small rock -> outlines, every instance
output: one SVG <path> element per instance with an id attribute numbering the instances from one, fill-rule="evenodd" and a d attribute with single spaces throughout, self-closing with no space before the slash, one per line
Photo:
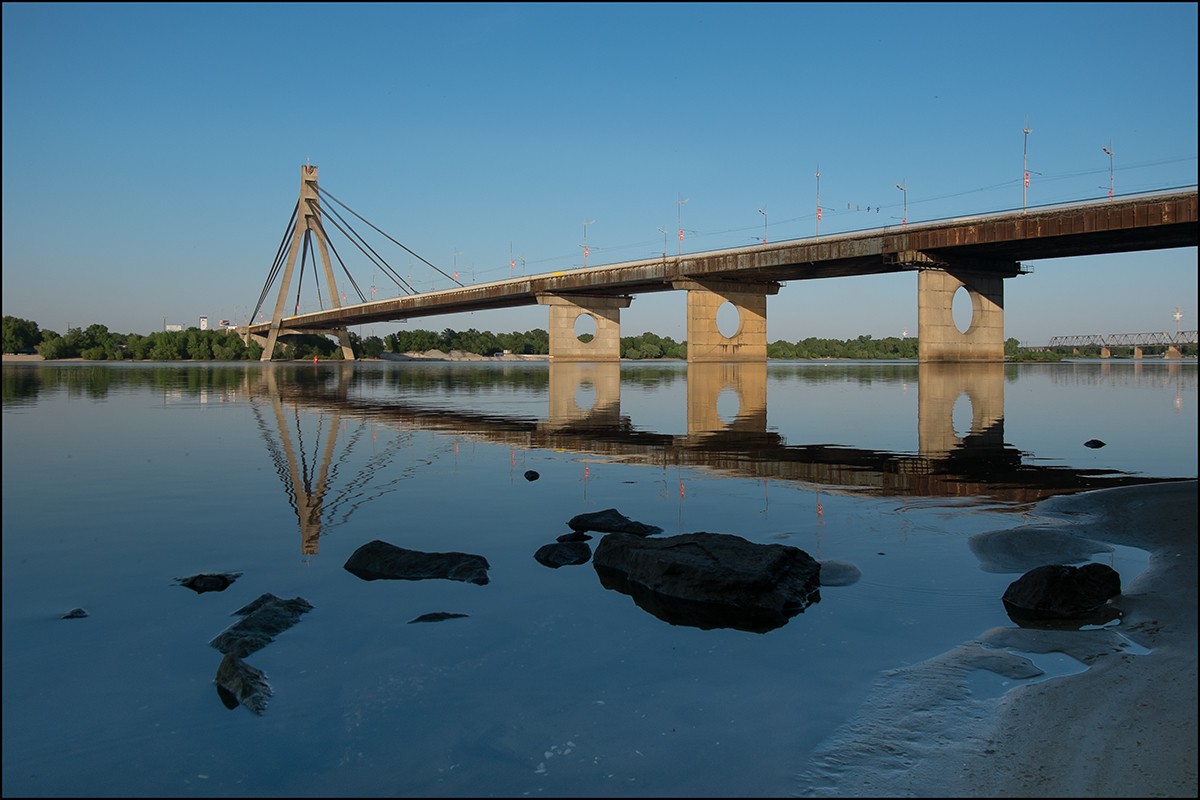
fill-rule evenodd
<path id="1" fill-rule="evenodd" d="M 1002 601 L 1010 617 L 1019 624 L 1034 624 L 1040 621 L 1088 621 L 1099 613 L 1107 617 L 1117 613 L 1108 607 L 1108 601 L 1121 593 L 1120 575 L 1109 566 L 1097 563 L 1090 563 L 1080 567 L 1058 564 L 1041 566 L 1027 572 L 1011 584 L 1003 594 Z"/>
<path id="2" fill-rule="evenodd" d="M 590 535 L 582 531 L 572 531 L 572 532 L 555 537 L 557 542 L 585 542 L 593 539 Z"/>
<path id="3" fill-rule="evenodd" d="M 1096 449 L 1106 446 L 1106 443 L 1100 440 L 1096 439 L 1091 439 L 1084 443 L 1084 446 L 1089 448 Z"/>
<path id="4" fill-rule="evenodd" d="M 540 477 L 539 473 L 533 470 L 529 470 L 524 473 L 524 478 L 529 482 L 536 481 Z"/>
<path id="5" fill-rule="evenodd" d="M 591 530 L 606 533 L 626 533 L 643 537 L 662 532 L 662 528 L 631 520 L 613 508 L 600 511 L 580 514 L 570 519 L 567 524 L 573 530 L 582 532 Z"/>
<path id="6" fill-rule="evenodd" d="M 85 609 L 77 607 L 72 609 L 62 616 L 63 619 L 70 619 L 85 618 L 89 616 L 87 611 Z"/>
<path id="7" fill-rule="evenodd" d="M 534 559 L 545 566 L 556 569 L 562 566 L 583 564 L 588 562 L 592 555 L 591 547 L 585 542 L 576 542 L 572 541 L 544 545 L 535 552 Z"/>
<path id="8" fill-rule="evenodd" d="M 237 572 L 235 573 L 201 573 L 184 578 L 175 578 L 177 583 L 198 593 L 202 593 L 214 591 L 220 592 L 228 588 L 243 573 Z"/>
<path id="9" fill-rule="evenodd" d="M 467 614 L 447 612 L 431 612 L 419 616 L 409 621 L 409 624 L 416 623 L 433 622 L 437 622 L 455 618 L 464 618 L 468 616 Z"/>
<path id="10" fill-rule="evenodd" d="M 380 540 L 375 540 L 358 548 L 345 563 L 344 569 L 364 580 L 407 580 L 446 579 L 485 585 L 489 582 L 488 571 L 490 566 L 486 559 L 480 555 L 457 552 L 427 552 L 405 549 Z"/>

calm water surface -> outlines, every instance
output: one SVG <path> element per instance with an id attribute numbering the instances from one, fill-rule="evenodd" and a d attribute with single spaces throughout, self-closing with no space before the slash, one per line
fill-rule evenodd
<path id="1" fill-rule="evenodd" d="M 5 365 L 3 371 L 3 782 L 5 795 L 177 796 L 467 795 L 792 795 L 807 757 L 861 706 L 880 672 L 931 658 L 1009 621 L 998 598 L 1016 575 L 985 571 L 967 545 L 972 534 L 1047 521 L 1031 504 L 1052 494 L 1197 475 L 1196 361 L 1095 364 L 944 366 L 886 363 L 778 363 L 750 366 L 385 363 L 302 365 Z M 532 558 L 578 514 L 610 508 L 672 534 L 705 530 L 798 547 L 822 561 L 850 562 L 862 571 L 855 584 L 823 587 L 820 601 L 769 633 L 671 625 L 601 584 L 591 564 L 549 569 Z M 264 672 L 274 693 L 262 715 L 223 705 L 213 684 L 221 654 L 209 645 L 240 607 L 267 593 L 309 601 L 314 610 L 245 661 Z M 487 586 L 444 580 L 364 582 L 342 568 L 353 550 L 375 538 L 418 551 L 479 553 L 491 564 Z M 227 590 L 196 594 L 174 580 L 201 572 L 243 572 Z M 1122 548 L 1094 555 L 1130 581 L 1146 564 L 1146 553 Z M 442 611 L 468 616 L 410 625 L 420 614 Z M 87 618 L 61 619 L 78 606 Z"/>

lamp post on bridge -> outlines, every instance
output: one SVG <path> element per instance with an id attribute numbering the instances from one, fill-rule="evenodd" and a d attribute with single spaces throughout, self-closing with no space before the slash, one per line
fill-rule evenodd
<path id="1" fill-rule="evenodd" d="M 903 194 L 903 208 L 902 225 L 906 225 L 907 217 L 907 193 L 906 182 L 899 183 L 901 184 L 896 184 L 896 188 L 900 190 Z"/>
<path id="2" fill-rule="evenodd" d="M 583 230 L 584 232 L 582 248 L 583 246 L 583 268 L 587 268 L 587 259 L 589 252 L 587 244 L 587 227 L 595 223 L 595 220 L 583 221 Z"/>
<path id="3" fill-rule="evenodd" d="M 689 199 L 683 199 L 680 194 L 680 198 L 677 202 L 677 218 L 678 238 L 679 242 L 678 247 L 678 256 L 681 257 L 682 243 L 684 239 L 684 231 L 681 224 L 681 209 L 682 205 L 687 203 Z"/>
<path id="4" fill-rule="evenodd" d="M 1111 202 L 1113 199 L 1113 189 L 1114 185 L 1113 164 L 1114 152 L 1110 149 L 1111 145 L 1111 142 L 1109 146 L 1102 147 L 1102 151 L 1108 155 L 1110 164 L 1109 168 L 1110 180 L 1108 190 L 1108 197 Z"/>
<path id="5" fill-rule="evenodd" d="M 1027 201 L 1027 190 L 1030 184 L 1030 174 L 1028 168 L 1027 150 L 1028 140 L 1028 136 L 1031 132 L 1026 117 L 1026 123 L 1023 130 L 1024 136 L 1023 171 L 1023 186 L 1022 213 L 1026 213 Z"/>
<path id="6" fill-rule="evenodd" d="M 816 184 L 816 211 L 815 238 L 819 238 L 819 222 L 821 221 L 822 213 L 820 201 L 820 192 L 819 187 L 820 177 L 819 164 L 818 162 L 815 174 Z"/>
<path id="7" fill-rule="evenodd" d="M 666 259 L 667 241 L 668 232 L 665 228 L 657 227 L 658 232 L 662 233 L 664 237 L 664 242 L 662 254 L 664 261 Z"/>
<path id="8" fill-rule="evenodd" d="M 762 241 L 764 245 L 768 242 L 768 237 L 767 220 L 768 212 L 760 208 L 758 209 L 758 213 L 762 214 L 764 218 L 764 235 Z"/>

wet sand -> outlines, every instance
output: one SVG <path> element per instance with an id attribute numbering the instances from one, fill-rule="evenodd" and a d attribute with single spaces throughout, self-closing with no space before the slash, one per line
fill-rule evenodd
<path id="1" fill-rule="evenodd" d="M 861 713 L 821 747 L 798 777 L 797 793 L 804 796 L 1029 797 L 1196 797 L 1197 787 L 1197 481 L 1113 489 L 1053 498 L 1039 505 L 1038 513 L 1067 516 L 1055 530 L 1076 537 L 1149 551 L 1148 570 L 1124 582 L 1122 594 L 1111 602 L 1125 613 L 1119 626 L 1084 631 L 1044 631 L 1014 627 L 996 628 L 942 656 L 883 675 Z M 993 681 L 1021 682 L 1039 675 L 1038 654 L 1065 653 L 1087 667 L 1083 671 L 1023 685 L 990 697 L 977 690 L 981 673 Z"/>

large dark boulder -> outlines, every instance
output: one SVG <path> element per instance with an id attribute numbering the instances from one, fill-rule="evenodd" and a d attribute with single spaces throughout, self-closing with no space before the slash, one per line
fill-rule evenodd
<path id="1" fill-rule="evenodd" d="M 302 615 L 314 608 L 307 601 L 298 597 L 286 601 L 267 592 L 232 614 L 243 618 L 209 641 L 210 645 L 223 653 L 243 658 L 267 645 L 280 633 L 295 625 Z"/>
<path id="2" fill-rule="evenodd" d="M 591 548 L 585 541 L 567 541 L 544 545 L 535 552 L 534 557 L 542 565 L 553 568 L 569 565 L 576 565 L 585 564 L 592 556 Z"/>
<path id="3" fill-rule="evenodd" d="M 454 552 L 424 552 L 401 548 L 376 539 L 360 547 L 353 553 L 344 565 L 345 569 L 363 580 L 394 579 L 404 580 L 447 579 L 483 585 L 489 583 L 488 570 L 491 566 L 483 556 Z"/>
<path id="4" fill-rule="evenodd" d="M 637 605 L 665 622 L 704 629 L 729 628 L 762 633 L 780 627 L 813 603 L 819 602 L 820 564 L 802 549 L 780 544 L 759 545 L 734 535 L 700 532 L 653 539 L 615 532 L 602 538 L 593 555 L 593 565 L 604 587 L 630 595 Z"/>
<path id="5" fill-rule="evenodd" d="M 1065 565 L 1046 565 L 1034 568 L 1008 586 L 1002 598 L 1005 608 L 1011 618 L 1020 625 L 1037 626 L 1043 623 L 1074 623 L 1085 624 L 1107 621 L 1120 615 L 1108 605 L 1108 601 L 1121 593 L 1120 575 L 1108 565 L 1090 563 L 1080 567 Z"/>
<path id="6" fill-rule="evenodd" d="M 581 532 L 590 531 L 609 533 L 617 532 L 631 534 L 639 536 L 646 536 L 662 532 L 662 528 L 631 520 L 613 508 L 600 511 L 579 514 L 569 520 L 567 524 L 572 530 Z"/>

